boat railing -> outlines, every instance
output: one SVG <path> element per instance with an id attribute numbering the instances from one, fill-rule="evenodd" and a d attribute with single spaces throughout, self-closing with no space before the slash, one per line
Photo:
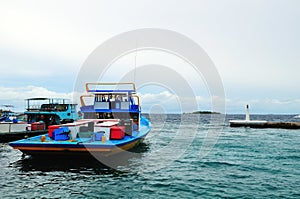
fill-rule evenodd
<path id="1" fill-rule="evenodd" d="M 118 111 L 125 112 L 132 111 L 136 112 L 140 111 L 140 101 L 139 96 L 135 94 L 121 93 L 120 92 L 114 93 L 108 92 L 106 93 L 102 91 L 101 93 L 93 94 L 88 94 L 82 95 L 80 96 L 81 108 L 82 111 L 91 112 L 98 111 L 103 112 Z"/>
<path id="2" fill-rule="evenodd" d="M 91 94 L 87 94 L 85 95 L 81 95 L 80 98 L 80 102 L 82 107 L 90 105 L 92 105 L 92 102 L 92 101 L 95 96 L 96 95 Z M 93 99 L 89 101 L 91 101 L 91 103 L 87 104 L 86 103 L 85 99 L 87 98 L 91 98 Z"/>
<path id="3" fill-rule="evenodd" d="M 27 111 L 38 111 L 42 108 L 38 105 L 31 105 L 33 106 L 29 106 L 27 109 Z"/>
<path id="4" fill-rule="evenodd" d="M 89 112 L 99 111 L 106 112 L 115 111 L 126 112 L 130 111 L 129 112 L 133 111 L 136 112 L 140 111 L 140 101 L 138 96 L 132 96 L 129 101 L 122 101 L 118 100 L 114 101 L 96 101 L 87 103 L 85 100 L 86 98 L 90 98 L 94 96 L 87 95 L 83 95 L 80 97 L 81 105 L 81 110 Z"/>
<path id="5" fill-rule="evenodd" d="M 90 93 L 93 92 L 123 92 L 134 93 L 136 92 L 136 88 L 134 83 L 86 83 L 86 92 Z"/>
<path id="6" fill-rule="evenodd" d="M 72 105 L 71 101 L 67 99 L 57 98 L 28 98 L 30 99 L 26 99 L 26 107 L 27 111 L 67 111 L 69 105 Z"/>

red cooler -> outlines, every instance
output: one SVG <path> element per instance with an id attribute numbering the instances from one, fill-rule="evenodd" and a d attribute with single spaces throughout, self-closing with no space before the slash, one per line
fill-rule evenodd
<path id="1" fill-rule="evenodd" d="M 31 124 L 31 130 L 34 131 L 41 130 L 45 130 L 45 123 L 35 122 Z"/>
<path id="2" fill-rule="evenodd" d="M 57 125 L 50 125 L 52 126 L 48 126 L 48 136 L 51 138 L 53 138 L 53 132 L 54 130 L 59 128 L 61 126 Z"/>
<path id="3" fill-rule="evenodd" d="M 125 136 L 125 126 L 114 126 L 110 128 L 110 139 L 112 139 L 119 140 L 124 138 Z"/>

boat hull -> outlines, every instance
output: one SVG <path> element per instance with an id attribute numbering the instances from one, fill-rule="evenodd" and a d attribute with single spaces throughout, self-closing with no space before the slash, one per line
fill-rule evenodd
<path id="1" fill-rule="evenodd" d="M 32 124 L 29 124 L 25 122 L 15 122 L 17 123 L 11 122 L 1 122 L 0 125 L 0 142 L 8 142 L 16 140 L 22 139 L 39 135 L 44 134 L 47 132 L 43 123 L 35 123 L 35 124 L 32 129 Z"/>
<path id="2" fill-rule="evenodd" d="M 12 147 L 19 150 L 23 153 L 27 155 L 29 155 L 37 157 L 54 156 L 59 157 L 59 156 L 76 157 L 82 156 L 89 157 L 98 157 L 100 156 L 107 157 L 115 155 L 129 150 L 139 145 L 139 143 L 143 140 L 141 139 L 131 143 L 130 143 L 120 147 L 116 146 L 109 148 L 80 148 L 58 147 L 47 147 L 43 148 L 39 147 Z"/>

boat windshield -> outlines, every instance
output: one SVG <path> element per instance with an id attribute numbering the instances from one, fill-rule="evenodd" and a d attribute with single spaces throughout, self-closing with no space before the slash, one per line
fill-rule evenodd
<path id="1" fill-rule="evenodd" d="M 69 106 L 68 104 L 42 104 L 41 109 L 41 111 L 59 111 L 57 112 L 63 111 L 67 111 Z"/>

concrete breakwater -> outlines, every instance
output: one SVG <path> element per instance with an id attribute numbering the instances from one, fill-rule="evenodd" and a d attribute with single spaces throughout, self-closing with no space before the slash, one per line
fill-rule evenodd
<path id="1" fill-rule="evenodd" d="M 278 122 L 274 121 L 270 122 L 266 120 L 250 120 L 249 106 L 247 103 L 246 108 L 246 113 L 245 120 L 231 120 L 229 121 L 230 125 L 230 127 L 241 127 L 260 128 L 274 128 L 291 129 L 300 129 L 300 122 Z"/>
<path id="2" fill-rule="evenodd" d="M 300 129 L 300 122 L 269 122 L 267 121 L 263 122 L 259 122 L 245 121 L 247 120 L 243 121 L 239 120 L 241 121 L 230 121 L 230 127 L 242 127 L 259 128 L 274 128 L 291 129 Z"/>

